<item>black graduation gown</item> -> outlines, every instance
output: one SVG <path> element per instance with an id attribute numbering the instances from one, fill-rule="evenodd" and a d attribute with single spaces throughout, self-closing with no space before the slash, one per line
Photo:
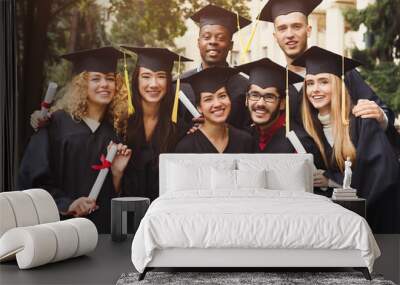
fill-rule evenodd
<path id="1" fill-rule="evenodd" d="M 278 129 L 262 151 L 259 147 L 259 137 L 260 139 L 259 132 L 254 124 L 247 129 L 247 130 L 251 135 L 253 137 L 254 149 L 256 153 L 295 153 L 295 150 L 290 142 L 286 137 L 286 130 L 285 126 Z"/>
<path id="2" fill-rule="evenodd" d="M 367 219 L 374 233 L 400 233 L 400 202 L 399 165 L 394 152 L 384 132 L 374 119 L 364 119 L 352 117 L 350 121 L 350 133 L 351 139 L 356 149 L 356 161 L 352 168 L 353 170 L 351 186 L 357 190 L 357 195 L 367 200 Z M 340 172 L 338 167 L 335 162 L 332 162 L 324 174 L 327 178 L 331 179 L 340 185 L 343 183 L 344 174 Z M 332 148 L 329 144 L 324 136 L 322 136 L 326 156 L 328 159 L 332 157 Z M 323 163 L 319 151 L 313 155 L 317 164 Z M 322 126 L 318 132 L 322 133 Z M 317 146 L 313 146 L 315 151 Z"/>
<path id="3" fill-rule="evenodd" d="M 218 150 L 214 146 L 203 133 L 202 131 L 198 130 L 191 134 L 186 135 L 178 144 L 175 150 L 176 153 L 218 153 Z M 254 146 L 252 137 L 249 134 L 242 130 L 236 129 L 235 127 L 229 126 L 229 133 L 228 144 L 223 153 L 254 153 Z"/>
<path id="4" fill-rule="evenodd" d="M 227 86 L 227 90 L 230 96 L 231 102 L 231 111 L 229 116 L 226 122 L 237 128 L 242 129 L 250 124 L 250 119 L 245 105 L 246 95 L 247 90 L 249 85 L 249 81 L 243 76 L 239 74 L 234 74 L 228 82 Z M 192 103 L 196 107 L 195 100 L 195 95 L 193 90 L 190 84 L 186 83 L 181 83 L 181 89 Z M 179 116 L 184 119 L 188 123 L 190 123 L 193 117 L 183 104 L 180 103 L 179 108 Z M 197 69 L 192 69 L 182 74 L 181 77 L 182 79 L 198 72 Z"/>
<path id="5" fill-rule="evenodd" d="M 144 128 L 141 128 L 136 145 L 128 144 L 128 147 L 132 149 L 132 156 L 124 172 L 122 183 L 122 191 L 121 195 L 131 197 L 147 197 L 152 201 L 159 196 L 159 153 L 160 155 L 159 146 L 159 139 L 155 134 L 150 141 L 146 141 Z M 182 138 L 188 129 L 187 125 L 185 123 L 178 119 L 178 123 L 176 127 L 176 141 Z M 167 151 L 168 152 L 173 152 L 175 148 L 176 143 L 172 143 Z M 132 123 L 133 119 L 132 117 L 127 123 Z"/>
<path id="6" fill-rule="evenodd" d="M 101 164 L 100 159 L 101 154 L 106 155 L 108 143 L 112 140 L 117 143 L 119 140 L 111 124 L 104 120 L 94 133 L 83 121 L 77 122 L 72 119 L 70 115 L 61 110 L 53 113 L 48 127 L 40 129 L 37 133 L 32 136 L 21 163 L 18 178 L 18 189 L 37 188 L 44 188 L 53 196 L 60 212 L 66 212 L 73 201 L 83 196 L 87 197 L 98 175 L 98 170 L 93 170 L 90 166 Z M 86 217 L 93 221 L 100 233 L 110 233 L 110 221 L 111 199 L 116 196 L 112 181 L 112 176 L 109 172 L 96 202 L 100 208 Z"/>
<path id="7" fill-rule="evenodd" d="M 368 84 L 364 81 L 356 69 L 348 71 L 345 75 L 345 84 L 354 105 L 357 104 L 358 99 L 366 99 L 374 101 L 378 104 L 385 113 L 388 119 L 388 127 L 386 131 L 386 135 L 396 152 L 398 157 L 400 157 L 400 134 L 396 130 L 394 126 L 395 115 L 393 111 L 378 97 Z M 299 124 L 302 124 L 301 117 L 301 104 L 303 93 L 303 87 L 298 91 L 292 84 L 289 88 L 289 93 L 291 113 L 292 118 Z"/>

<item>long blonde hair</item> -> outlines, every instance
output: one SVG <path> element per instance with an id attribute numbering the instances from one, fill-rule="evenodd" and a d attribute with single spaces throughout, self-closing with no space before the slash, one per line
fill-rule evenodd
<path id="1" fill-rule="evenodd" d="M 88 103 L 87 99 L 88 95 L 88 84 L 89 72 L 82 72 L 74 77 L 66 87 L 65 93 L 63 96 L 50 111 L 53 111 L 61 109 L 70 114 L 75 121 L 81 121 L 83 117 L 87 116 L 88 112 Z M 115 94 L 111 102 L 108 106 L 105 116 L 107 120 L 111 123 L 116 131 L 120 136 L 125 137 L 127 127 L 128 111 L 127 103 L 128 93 L 122 77 L 118 72 L 115 76 Z"/>
<path id="2" fill-rule="evenodd" d="M 302 105 L 301 109 L 303 125 L 308 134 L 313 138 L 323 158 L 324 162 L 327 167 L 334 161 L 336 161 L 340 171 L 344 171 L 345 162 L 348 156 L 354 164 L 355 162 L 356 154 L 356 150 L 351 140 L 350 135 L 349 124 L 344 124 L 341 117 L 341 107 L 342 99 L 341 92 L 342 80 L 335 75 L 329 74 L 328 78 L 329 78 L 331 85 L 331 90 L 332 94 L 331 99 L 331 103 L 330 122 L 332 127 L 334 143 L 333 144 L 332 158 L 327 158 L 324 149 L 320 134 L 317 130 L 318 119 L 316 119 L 315 113 L 315 109 L 311 104 L 307 96 L 306 84 L 304 84 L 303 92 Z M 345 116 L 347 123 L 349 120 L 350 114 L 352 107 L 351 100 L 346 88 L 345 89 Z"/>

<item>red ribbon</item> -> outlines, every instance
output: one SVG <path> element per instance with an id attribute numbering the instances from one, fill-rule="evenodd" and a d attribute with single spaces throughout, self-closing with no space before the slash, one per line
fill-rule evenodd
<path id="1" fill-rule="evenodd" d="M 100 170 L 108 168 L 110 168 L 112 163 L 110 161 L 106 160 L 105 156 L 102 154 L 100 158 L 100 161 L 103 163 L 99 165 L 91 165 L 92 169 L 96 170 Z"/>
<path id="2" fill-rule="evenodd" d="M 48 103 L 44 101 L 41 103 L 41 107 L 48 109 L 51 107 L 51 104 Z"/>

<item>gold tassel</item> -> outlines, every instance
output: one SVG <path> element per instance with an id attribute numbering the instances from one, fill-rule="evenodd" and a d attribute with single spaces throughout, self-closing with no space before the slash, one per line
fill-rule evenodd
<path id="1" fill-rule="evenodd" d="M 248 54 L 249 49 L 250 51 L 251 44 L 254 38 L 258 24 L 260 15 L 259 13 L 254 24 L 253 25 L 251 33 L 249 38 L 245 45 L 241 36 L 241 32 L 239 14 L 240 13 L 236 12 L 238 35 L 240 46 L 241 46 L 240 61 L 241 64 L 247 63 L 249 61 Z"/>
<path id="2" fill-rule="evenodd" d="M 130 89 L 129 78 L 127 68 L 126 55 L 124 51 L 124 74 L 125 84 L 127 89 L 128 95 L 128 114 L 129 116 L 133 114 L 135 111 L 132 102 L 131 90 Z"/>
<path id="3" fill-rule="evenodd" d="M 178 65 L 178 74 L 176 88 L 174 99 L 173 107 L 172 112 L 171 118 L 172 122 L 177 123 L 178 104 L 179 102 L 180 83 L 180 75 L 181 61 L 181 57 L 179 54 Z"/>
<path id="4" fill-rule="evenodd" d="M 345 84 L 344 65 L 344 57 L 342 54 L 342 68 L 341 81 L 342 79 L 341 86 L 341 110 L 342 122 L 345 126 L 349 125 L 349 122 L 346 117 L 346 101 Z"/>
<path id="5" fill-rule="evenodd" d="M 287 136 L 290 130 L 290 118 L 289 101 L 289 95 L 288 78 L 288 65 L 286 68 L 286 86 L 285 91 L 286 95 L 285 108 L 285 117 L 286 123 L 285 121 L 286 132 L 286 136 Z"/>

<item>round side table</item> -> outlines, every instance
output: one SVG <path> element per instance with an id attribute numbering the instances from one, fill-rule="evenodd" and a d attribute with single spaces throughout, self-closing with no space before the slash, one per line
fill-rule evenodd
<path id="1" fill-rule="evenodd" d="M 150 204 L 150 199 L 142 197 L 120 197 L 118 198 L 113 198 L 111 201 L 111 235 L 112 241 L 118 241 L 116 242 L 124 241 L 127 237 L 127 212 L 134 212 L 134 234 L 139 226 L 141 220 L 144 216 Z"/>

